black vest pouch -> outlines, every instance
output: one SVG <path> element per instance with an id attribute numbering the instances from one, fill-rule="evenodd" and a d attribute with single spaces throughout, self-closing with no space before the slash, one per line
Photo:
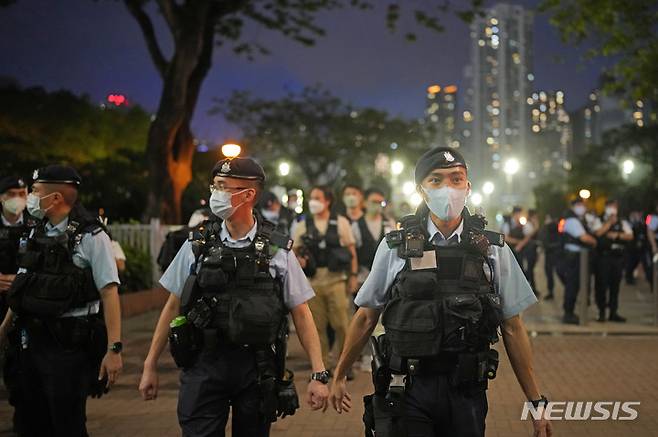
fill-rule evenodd
<path id="1" fill-rule="evenodd" d="M 382 321 L 386 328 L 387 339 L 390 343 L 393 352 L 403 358 L 417 358 L 437 355 L 441 349 L 441 316 L 437 303 L 431 296 L 432 288 L 427 286 L 428 283 L 436 283 L 436 270 L 428 270 L 412 272 L 406 272 L 400 279 L 397 292 L 386 307 Z M 417 286 L 425 283 L 424 287 Z"/>
<path id="2" fill-rule="evenodd" d="M 346 248 L 342 247 L 336 247 L 329 249 L 327 264 L 328 269 L 332 272 L 340 272 L 349 270 L 351 265 L 352 255 L 350 251 Z"/>
<path id="3" fill-rule="evenodd" d="M 248 289 L 243 288 L 231 294 L 228 318 L 228 338 L 230 342 L 237 344 L 271 344 L 275 342 L 281 321 L 285 313 L 283 306 L 276 290 L 274 280 L 251 284 Z"/>
<path id="4" fill-rule="evenodd" d="M 23 311 L 36 316 L 45 317 L 56 317 L 61 315 L 72 307 L 76 299 L 80 294 L 80 277 L 76 275 L 63 275 L 29 272 L 18 275 L 10 290 L 10 305 L 14 311 L 21 312 Z"/>
<path id="5" fill-rule="evenodd" d="M 478 342 L 479 336 L 478 325 L 483 315 L 483 306 L 481 300 L 477 295 L 469 294 L 458 294 L 444 297 L 444 319 L 443 350 L 450 351 L 458 351 L 463 350 L 470 346 L 475 346 Z"/>

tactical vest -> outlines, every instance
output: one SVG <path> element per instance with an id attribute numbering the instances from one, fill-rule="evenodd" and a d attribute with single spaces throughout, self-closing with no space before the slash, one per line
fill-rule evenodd
<path id="1" fill-rule="evenodd" d="M 242 248 L 230 248 L 221 241 L 219 222 L 214 220 L 207 222 L 199 257 L 200 266 L 193 291 L 197 304 L 201 301 L 212 310 L 206 328 L 216 329 L 223 342 L 242 345 L 273 344 L 288 312 L 283 300 L 283 285 L 280 279 L 272 277 L 269 270 L 271 258 L 277 250 L 276 243 L 280 240 L 280 248 L 290 250 L 292 242 L 286 237 L 272 235 L 275 225 L 257 216 L 257 234 L 249 246 Z M 189 319 L 194 319 L 195 303 L 188 309 L 183 308 Z"/>
<path id="2" fill-rule="evenodd" d="M 314 222 L 314 220 L 311 216 L 306 217 L 306 234 L 310 237 L 307 245 L 313 256 L 316 262 L 317 267 L 328 267 L 331 249 L 341 249 L 338 231 L 338 217 L 334 212 L 330 216 L 327 229 L 325 234 L 321 235 Z"/>
<path id="3" fill-rule="evenodd" d="M 70 213 L 68 226 L 65 232 L 57 236 L 48 236 L 45 229 L 46 219 L 38 225 L 27 241 L 18 266 L 27 271 L 17 275 L 8 293 L 9 304 L 13 311 L 20 315 L 25 314 L 44 318 L 57 317 L 74 308 L 83 307 L 88 303 L 99 299 L 100 295 L 93 279 L 91 268 L 80 268 L 73 263 L 73 252 L 85 233 L 97 234 L 104 231 L 102 224 L 85 210 L 81 205 L 77 204 Z"/>
<path id="4" fill-rule="evenodd" d="M 604 234 L 603 236 L 597 238 L 597 243 L 596 250 L 600 255 L 613 256 L 623 256 L 623 252 L 626 245 L 622 240 L 612 240 Z M 621 220 L 618 220 L 615 224 L 611 226 L 608 232 L 623 232 L 623 228 Z M 600 216 L 601 223 L 605 223 L 606 220 L 604 216 Z"/>
<path id="5" fill-rule="evenodd" d="M 571 244 L 582 247 L 588 247 L 588 245 L 584 243 L 578 238 L 573 237 L 572 235 L 567 232 L 566 233 L 562 227 L 559 230 L 563 247 L 565 244 Z M 582 218 L 577 216 L 573 211 L 569 210 L 565 216 L 563 220 L 570 218 L 575 218 L 581 223 L 587 234 L 592 234 L 590 230 L 586 220 L 584 216 Z"/>
<path id="6" fill-rule="evenodd" d="M 0 221 L 0 273 L 5 274 L 15 274 L 18 269 L 19 243 L 22 238 L 26 238 L 29 234 L 30 226 L 32 220 L 24 213 L 22 224 L 15 226 L 6 226 Z"/>
<path id="7" fill-rule="evenodd" d="M 502 322 L 501 301 L 492 283 L 483 272 L 486 265 L 491 269 L 493 277 L 493 268 L 483 250 L 476 247 L 474 238 L 484 227 L 477 227 L 466 209 L 464 215 L 464 227 L 461 244 L 446 246 L 435 246 L 430 242 L 426 232 L 426 216 L 421 221 L 426 243 L 423 258 L 406 258 L 404 267 L 388 292 L 389 298 L 382 319 L 393 353 L 402 358 L 416 358 L 433 357 L 445 353 L 473 353 L 486 352 L 491 344 L 498 340 L 498 328 Z"/>
<path id="8" fill-rule="evenodd" d="M 378 246 L 384 237 L 384 218 L 382 218 L 380 233 L 377 240 L 374 239 L 369 229 L 364 214 L 357 222 L 361 236 L 361 246 L 357 250 L 357 254 L 359 265 L 371 269 L 375 254 Z"/>

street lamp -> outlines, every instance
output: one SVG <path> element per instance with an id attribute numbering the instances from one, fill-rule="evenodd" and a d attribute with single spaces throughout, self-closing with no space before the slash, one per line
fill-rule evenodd
<path id="1" fill-rule="evenodd" d="M 404 183 L 402 187 L 402 191 L 405 196 L 409 196 L 413 194 L 414 193 L 416 189 L 416 185 L 411 181 L 404 182 Z"/>
<path id="2" fill-rule="evenodd" d="M 486 181 L 483 185 L 482 190 L 485 195 L 491 195 L 493 192 L 495 188 L 495 187 L 494 183 L 490 181 Z"/>
<path id="3" fill-rule="evenodd" d="M 626 159 L 622 164 L 622 170 L 624 175 L 627 176 L 631 174 L 634 170 L 635 164 L 633 163 L 635 162 L 630 159 Z"/>
<path id="4" fill-rule="evenodd" d="M 288 175 L 290 172 L 290 164 L 287 162 L 281 162 L 278 167 L 278 169 L 279 175 L 284 177 Z"/>
<path id="5" fill-rule="evenodd" d="M 520 162 L 515 158 L 509 158 L 504 164 L 503 171 L 509 176 L 511 176 L 515 174 L 519 171 L 520 167 Z"/>
<path id="6" fill-rule="evenodd" d="M 591 192 L 587 189 L 581 189 L 579 192 L 579 196 L 583 199 L 589 199 L 591 196 Z"/>
<path id="7" fill-rule="evenodd" d="M 476 207 L 481 205 L 483 200 L 483 196 L 479 193 L 475 192 L 470 197 L 470 202 Z"/>
<path id="8" fill-rule="evenodd" d="M 419 193 L 415 192 L 410 196 L 409 201 L 412 207 L 417 207 L 423 200 L 422 196 Z"/>
<path id="9" fill-rule="evenodd" d="M 403 172 L 404 168 L 404 164 L 402 161 L 398 160 L 394 160 L 391 164 L 391 171 L 394 176 L 398 176 L 399 175 Z"/>
<path id="10" fill-rule="evenodd" d="M 233 159 L 240 155 L 241 150 L 241 146 L 237 144 L 231 143 L 226 143 L 228 144 L 224 144 L 221 148 L 222 153 L 225 157 L 229 159 Z"/>

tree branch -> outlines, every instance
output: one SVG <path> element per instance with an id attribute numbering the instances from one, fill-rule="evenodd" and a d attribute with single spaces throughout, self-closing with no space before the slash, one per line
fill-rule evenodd
<path id="1" fill-rule="evenodd" d="M 175 36 L 180 29 L 180 21 L 178 17 L 178 7 L 173 0 L 156 0 L 166 21 L 171 31 Z"/>
<path id="2" fill-rule="evenodd" d="M 160 49 L 151 19 L 142 7 L 143 3 L 139 0 L 124 0 L 126 7 L 136 20 L 139 25 L 146 42 L 149 53 L 157 70 L 163 78 L 169 65 L 169 63 Z"/>

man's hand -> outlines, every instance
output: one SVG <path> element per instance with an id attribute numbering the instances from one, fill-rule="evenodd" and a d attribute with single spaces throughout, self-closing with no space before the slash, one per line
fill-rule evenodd
<path id="1" fill-rule="evenodd" d="M 139 385 L 139 391 L 141 395 L 144 400 L 156 400 L 158 393 L 159 380 L 156 366 L 149 366 L 145 365 L 141 379 Z"/>
<path id="2" fill-rule="evenodd" d="M 110 351 L 108 351 L 104 357 L 101 363 L 98 379 L 100 382 L 106 375 L 108 379 L 106 388 L 110 388 L 116 381 L 123 367 L 121 354 Z"/>
<path id="3" fill-rule="evenodd" d="M 308 385 L 307 390 L 307 403 L 313 410 L 317 410 L 321 409 L 325 412 L 327 405 L 327 399 L 329 395 L 329 391 L 327 385 L 315 380 L 311 380 Z"/>
<path id="4" fill-rule="evenodd" d="M 340 379 L 335 379 L 333 383 L 331 388 L 331 392 L 329 400 L 333 408 L 340 414 L 344 411 L 347 413 L 352 408 L 351 397 L 346 388 L 346 378 L 344 377 Z"/>
<path id="5" fill-rule="evenodd" d="M 15 274 L 0 274 L 0 293 L 3 293 L 7 291 L 11 286 L 16 276 Z"/>
<path id="6" fill-rule="evenodd" d="M 354 275 L 350 275 L 348 279 L 348 285 L 347 283 L 348 292 L 352 294 L 356 294 L 358 290 L 358 286 L 357 277 Z"/>
<path id="7" fill-rule="evenodd" d="M 537 420 L 533 420 L 533 426 L 534 430 L 533 437 L 550 437 L 553 435 L 551 422 L 544 418 Z"/>

